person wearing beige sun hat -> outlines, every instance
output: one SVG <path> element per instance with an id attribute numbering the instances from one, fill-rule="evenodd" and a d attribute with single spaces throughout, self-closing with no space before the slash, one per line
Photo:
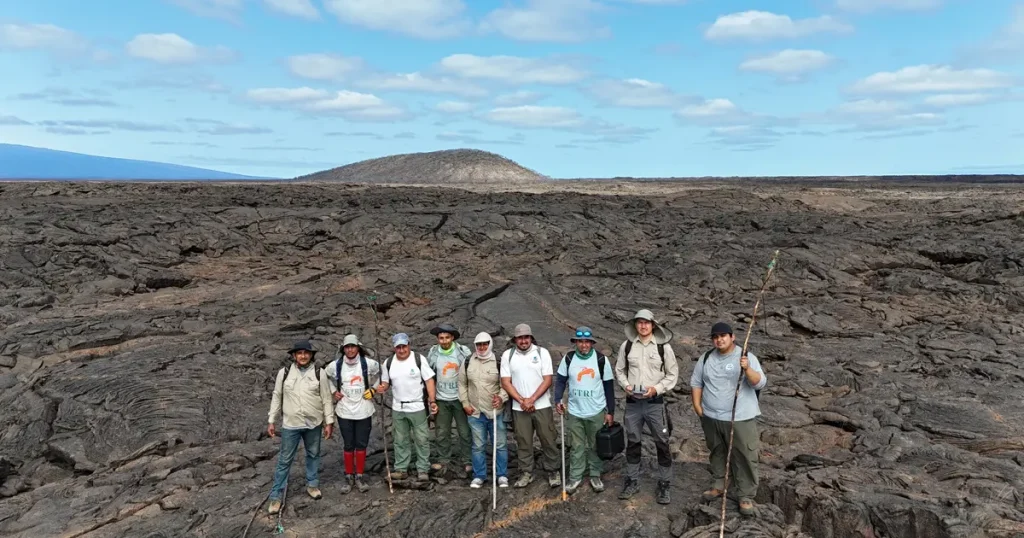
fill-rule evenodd
<path id="1" fill-rule="evenodd" d="M 615 365 L 615 379 L 626 392 L 624 420 L 627 438 L 626 455 L 626 477 L 624 487 L 618 498 L 625 500 L 639 492 L 642 432 L 645 423 L 652 434 L 657 452 L 658 474 L 657 502 L 664 505 L 670 502 L 669 492 L 672 476 L 672 456 L 669 444 L 672 426 L 665 408 L 664 395 L 676 385 L 679 377 L 679 370 L 675 354 L 670 343 L 673 333 L 657 321 L 650 310 L 641 309 L 624 325 L 624 332 L 627 338 L 619 347 Z"/>

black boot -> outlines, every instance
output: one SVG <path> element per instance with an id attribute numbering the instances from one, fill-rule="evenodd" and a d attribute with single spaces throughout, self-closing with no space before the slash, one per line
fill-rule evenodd
<path id="1" fill-rule="evenodd" d="M 363 475 L 356 475 L 355 480 L 355 485 L 358 490 L 364 493 L 370 489 L 370 487 L 364 480 Z"/>
<path id="2" fill-rule="evenodd" d="M 670 504 L 670 496 L 669 492 L 670 486 L 670 481 L 659 481 L 657 491 L 657 503 L 662 504 Z"/>
<path id="3" fill-rule="evenodd" d="M 640 488 L 639 482 L 640 481 L 626 477 L 625 482 L 623 489 L 619 495 L 618 498 L 622 500 L 626 500 L 632 498 L 635 494 L 639 492 Z"/>

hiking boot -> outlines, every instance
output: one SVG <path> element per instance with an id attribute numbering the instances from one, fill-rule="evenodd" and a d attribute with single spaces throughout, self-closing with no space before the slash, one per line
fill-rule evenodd
<path id="1" fill-rule="evenodd" d="M 417 477 L 418 481 L 424 482 L 430 480 L 429 474 L 426 472 L 420 472 Z"/>
<path id="2" fill-rule="evenodd" d="M 348 494 L 351 490 L 354 483 L 354 477 L 350 475 L 346 475 L 345 479 L 340 488 L 340 492 L 343 494 Z"/>
<path id="3" fill-rule="evenodd" d="M 720 498 L 723 492 L 717 488 L 713 488 L 702 493 L 702 499 L 706 502 L 714 502 L 716 499 Z"/>
<path id="4" fill-rule="evenodd" d="M 509 484 L 508 478 L 504 476 L 498 478 L 497 483 L 498 481 L 498 487 L 501 488 L 507 488 Z"/>
<path id="5" fill-rule="evenodd" d="M 515 488 L 523 488 L 527 486 L 533 482 L 534 478 L 531 472 L 523 472 L 520 477 L 515 484 Z"/>
<path id="6" fill-rule="evenodd" d="M 582 479 L 570 479 L 566 485 L 565 489 L 568 494 L 574 494 L 577 489 L 582 483 Z"/>
<path id="7" fill-rule="evenodd" d="M 355 486 L 359 491 L 364 493 L 370 489 L 370 487 L 364 480 L 362 475 L 356 475 L 355 480 Z"/>
<path id="8" fill-rule="evenodd" d="M 632 479 L 626 477 L 624 486 L 618 497 L 618 498 L 622 500 L 626 500 L 631 498 L 640 491 L 640 487 L 639 480 Z"/>
<path id="9" fill-rule="evenodd" d="M 670 482 L 666 481 L 659 481 L 658 483 L 656 497 L 657 503 L 662 504 L 670 504 L 670 497 L 669 492 L 670 486 Z"/>
<path id="10" fill-rule="evenodd" d="M 307 492 L 311 498 L 316 499 L 322 499 L 322 494 L 319 488 L 315 487 L 307 487 Z"/>
<path id="11" fill-rule="evenodd" d="M 408 473 L 405 471 L 399 471 L 397 470 L 391 473 L 391 479 L 394 480 L 404 480 L 408 477 Z"/>
<path id="12" fill-rule="evenodd" d="M 744 498 L 740 500 L 739 505 L 739 511 L 741 515 L 748 516 L 752 516 L 755 514 L 755 510 L 753 500 Z"/>
<path id="13" fill-rule="evenodd" d="M 561 486 L 562 482 L 561 478 L 561 474 L 558 472 L 554 472 L 549 475 L 549 481 L 548 479 L 549 486 L 553 488 Z"/>
<path id="14" fill-rule="evenodd" d="M 600 477 L 590 477 L 590 483 L 594 492 L 603 492 L 605 488 L 602 481 Z"/>
<path id="15" fill-rule="evenodd" d="M 470 488 L 477 489 L 481 488 L 484 483 L 484 480 L 479 478 L 474 478 L 470 484 Z"/>
<path id="16" fill-rule="evenodd" d="M 269 505 L 269 509 L 268 510 L 269 514 L 273 515 L 279 513 L 281 509 L 282 504 L 280 500 L 272 500 Z"/>

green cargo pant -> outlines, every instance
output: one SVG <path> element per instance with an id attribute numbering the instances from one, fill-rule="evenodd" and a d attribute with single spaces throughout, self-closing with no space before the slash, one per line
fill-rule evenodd
<path id="1" fill-rule="evenodd" d="M 518 465 L 520 472 L 534 473 L 535 469 L 534 444 L 534 432 L 540 440 L 542 457 L 540 467 L 544 470 L 551 472 L 559 471 L 561 467 L 560 463 L 559 448 L 557 441 L 558 434 L 555 428 L 554 412 L 552 406 L 532 412 L 513 411 L 514 435 L 517 445 L 517 453 Z"/>
<path id="2" fill-rule="evenodd" d="M 426 411 L 410 412 L 402 412 L 394 411 L 392 415 L 395 459 L 395 471 L 407 471 L 414 448 L 416 453 L 416 465 L 418 472 L 427 473 L 430 467 L 429 456 L 429 430 Z"/>
<path id="3" fill-rule="evenodd" d="M 584 418 L 568 415 L 567 421 L 571 444 L 569 477 L 571 482 L 582 479 L 589 463 L 589 477 L 600 477 L 603 470 L 603 462 L 598 456 L 596 448 L 596 435 L 603 425 L 606 409 L 591 417 Z"/>
<path id="4" fill-rule="evenodd" d="M 759 456 L 759 433 L 756 419 L 735 422 L 733 438 L 733 450 L 730 465 L 730 493 L 735 492 L 735 498 L 741 500 L 748 499 L 753 500 L 757 492 L 759 480 L 758 468 Z M 729 440 L 730 422 L 701 417 L 701 422 L 707 446 L 710 452 L 709 460 L 714 481 L 713 488 L 720 490 L 724 489 L 725 467 Z"/>
<path id="5" fill-rule="evenodd" d="M 437 400 L 438 412 L 436 416 L 434 433 L 436 449 L 436 462 L 445 465 L 452 463 L 463 466 L 471 465 L 470 448 L 472 440 L 470 428 L 461 401 L 457 400 L 451 401 Z M 453 419 L 458 433 L 455 447 L 452 446 L 452 423 Z"/>

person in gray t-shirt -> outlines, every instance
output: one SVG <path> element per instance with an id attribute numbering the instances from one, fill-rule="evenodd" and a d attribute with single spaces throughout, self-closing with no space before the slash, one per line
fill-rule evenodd
<path id="1" fill-rule="evenodd" d="M 758 391 L 766 386 L 767 379 L 756 356 L 748 351 L 745 356 L 736 344 L 732 328 L 728 324 L 720 322 L 712 326 L 711 337 L 715 349 L 708 353 L 697 363 L 690 381 L 693 408 L 700 418 L 707 446 L 710 452 L 709 460 L 714 481 L 712 489 L 704 492 L 705 500 L 711 501 L 722 496 L 734 396 L 736 400 L 735 417 L 730 475 L 739 504 L 741 514 L 750 515 L 754 513 L 753 499 L 758 487 L 759 437 L 757 418 L 760 414 Z M 742 374 L 743 378 L 737 398 L 736 388 Z"/>

